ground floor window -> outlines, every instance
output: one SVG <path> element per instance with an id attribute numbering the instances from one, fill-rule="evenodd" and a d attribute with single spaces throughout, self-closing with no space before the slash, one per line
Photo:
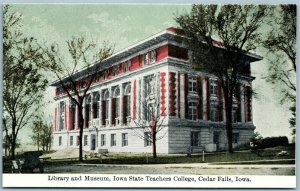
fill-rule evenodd
<path id="1" fill-rule="evenodd" d="M 62 136 L 59 136 L 59 146 L 63 145 L 62 144 Z"/>
<path id="2" fill-rule="evenodd" d="M 197 107 L 197 103 L 195 102 L 191 102 L 189 103 L 188 112 L 188 119 L 192 120 L 196 120 Z"/>
<path id="3" fill-rule="evenodd" d="M 122 133 L 122 146 L 128 146 L 128 133 Z"/>
<path id="4" fill-rule="evenodd" d="M 111 146 L 116 146 L 116 134 L 111 134 Z"/>
<path id="5" fill-rule="evenodd" d="M 101 134 L 101 146 L 105 146 L 106 144 L 106 135 L 105 134 Z"/>
<path id="6" fill-rule="evenodd" d="M 77 140 L 76 144 L 78 147 L 80 143 L 80 139 L 79 136 L 77 136 Z"/>
<path id="7" fill-rule="evenodd" d="M 70 136 L 70 146 L 74 145 L 73 144 L 73 136 Z"/>
<path id="8" fill-rule="evenodd" d="M 88 135 L 84 135 L 84 146 L 87 146 L 88 144 Z"/>
<path id="9" fill-rule="evenodd" d="M 147 147 L 145 146 L 150 146 L 151 144 L 151 140 L 150 142 L 151 139 L 150 134 L 151 136 L 150 132 L 144 132 L 144 146 Z"/>
<path id="10" fill-rule="evenodd" d="M 191 146 L 200 146 L 199 141 L 200 141 L 199 137 L 200 133 L 199 131 L 192 131 L 191 134 Z"/>
<path id="11" fill-rule="evenodd" d="M 234 144 L 238 143 L 238 139 L 239 135 L 238 133 L 233 133 L 232 136 L 232 143 L 236 143 Z"/>

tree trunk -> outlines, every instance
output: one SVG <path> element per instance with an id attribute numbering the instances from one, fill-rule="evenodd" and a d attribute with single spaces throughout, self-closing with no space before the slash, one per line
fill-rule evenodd
<path id="1" fill-rule="evenodd" d="M 226 127 L 227 145 L 227 152 L 229 153 L 233 153 L 232 142 L 232 104 L 233 100 L 232 93 L 229 89 L 228 91 L 228 87 L 226 88 L 224 88 L 224 97 L 225 107 L 226 123 Z"/>
<path id="2" fill-rule="evenodd" d="M 151 132 L 152 136 L 152 158 L 155 159 L 157 158 L 156 147 L 156 133 L 155 129 L 157 128 L 153 127 L 152 130 L 152 134 Z"/>
<path id="3" fill-rule="evenodd" d="M 15 158 L 16 141 L 16 133 L 15 131 L 16 127 L 16 123 L 14 119 L 12 122 L 12 136 L 11 141 L 12 139 L 11 144 L 11 159 L 14 160 Z"/>
<path id="4" fill-rule="evenodd" d="M 82 163 L 83 159 L 83 147 L 82 143 L 83 133 L 84 124 L 83 113 L 83 109 L 81 104 L 79 107 L 78 105 L 78 110 L 79 116 L 78 114 L 79 119 L 78 120 L 80 132 L 79 133 L 79 161 L 81 161 Z"/>

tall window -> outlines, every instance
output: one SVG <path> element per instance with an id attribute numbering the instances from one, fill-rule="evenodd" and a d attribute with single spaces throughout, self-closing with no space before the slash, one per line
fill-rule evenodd
<path id="1" fill-rule="evenodd" d="M 146 147 L 151 145 L 151 137 L 149 136 L 151 136 L 150 132 L 144 132 L 144 146 Z"/>
<path id="2" fill-rule="evenodd" d="M 75 129 L 76 123 L 76 119 L 75 121 L 76 115 L 76 104 L 73 100 L 71 103 L 72 103 L 71 108 L 72 112 L 71 110 L 72 114 L 71 112 L 72 116 L 72 129 Z"/>
<path id="3" fill-rule="evenodd" d="M 73 146 L 73 136 L 70 136 L 70 146 Z"/>
<path id="4" fill-rule="evenodd" d="M 101 146 L 105 146 L 106 144 L 106 135 L 105 134 L 101 134 Z"/>
<path id="5" fill-rule="evenodd" d="M 145 77 L 145 82 L 144 80 L 145 86 L 145 90 L 146 96 L 147 96 L 151 95 L 155 93 L 155 77 L 154 75 L 150 75 L 150 76 Z"/>
<path id="6" fill-rule="evenodd" d="M 194 77 L 190 77 L 189 80 L 188 89 L 189 87 L 189 92 L 196 92 L 196 78 Z"/>
<path id="7" fill-rule="evenodd" d="M 122 146 L 128 146 L 128 133 L 122 133 Z"/>
<path id="8" fill-rule="evenodd" d="M 59 136 L 59 146 L 63 145 L 62 144 L 62 136 Z"/>
<path id="9" fill-rule="evenodd" d="M 124 111 L 123 109 L 124 117 L 124 123 L 126 124 L 130 123 L 131 111 L 131 85 L 129 84 L 127 84 L 124 91 L 124 99 L 123 97 L 124 101 L 123 103 L 124 105 Z"/>
<path id="10" fill-rule="evenodd" d="M 189 103 L 188 112 L 188 119 L 192 120 L 196 120 L 197 108 L 197 103 L 195 102 L 191 102 Z"/>
<path id="11" fill-rule="evenodd" d="M 215 80 L 210 80 L 210 95 L 213 96 L 217 96 L 217 81 Z"/>
<path id="12" fill-rule="evenodd" d="M 192 131 L 191 134 L 191 146 L 200 146 L 199 140 L 201 140 L 199 138 L 200 132 L 198 131 Z"/>
<path id="13" fill-rule="evenodd" d="M 111 146 L 116 146 L 116 134 L 111 134 Z"/>
<path id="14" fill-rule="evenodd" d="M 64 124 L 65 126 L 64 122 L 65 114 L 64 116 L 65 112 L 65 105 L 64 101 L 61 101 L 59 104 L 60 111 L 59 120 L 59 131 L 62 131 L 64 128 Z"/>
<path id="15" fill-rule="evenodd" d="M 113 120 L 116 120 L 113 123 L 113 124 L 118 125 L 119 125 L 120 109 L 120 91 L 119 87 L 116 87 L 114 91 L 113 98 L 112 110 Z"/>
<path id="16" fill-rule="evenodd" d="M 102 121 L 103 119 L 102 123 L 104 126 L 108 126 L 109 124 L 109 92 L 110 91 L 106 90 L 103 95 L 102 111 Z"/>
<path id="17" fill-rule="evenodd" d="M 87 146 L 88 144 L 88 135 L 84 135 L 84 146 Z"/>
<path id="18" fill-rule="evenodd" d="M 93 118 L 99 118 L 99 107 L 100 95 L 98 92 L 94 94 L 93 107 Z"/>
<path id="19" fill-rule="evenodd" d="M 77 136 L 76 145 L 79 146 L 80 142 L 80 138 L 81 137 Z"/>
<path id="20" fill-rule="evenodd" d="M 85 103 L 86 104 L 85 107 L 85 128 L 88 128 L 88 125 L 91 119 L 90 113 L 91 109 L 91 100 L 92 102 L 91 97 L 91 95 L 88 95 Z"/>

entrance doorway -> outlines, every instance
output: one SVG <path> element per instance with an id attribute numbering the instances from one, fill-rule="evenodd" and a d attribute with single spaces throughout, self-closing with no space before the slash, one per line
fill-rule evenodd
<path id="1" fill-rule="evenodd" d="M 219 144 L 220 140 L 219 142 L 220 136 L 220 132 L 214 132 L 213 137 L 213 142 L 216 146 L 216 151 L 217 151 L 220 149 L 219 146 L 220 148 Z"/>
<path id="2" fill-rule="evenodd" d="M 95 134 L 91 134 L 91 149 L 93 152 L 96 148 L 96 135 Z"/>

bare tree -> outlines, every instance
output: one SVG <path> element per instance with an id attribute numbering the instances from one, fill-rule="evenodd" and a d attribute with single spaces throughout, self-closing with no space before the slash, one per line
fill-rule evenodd
<path id="1" fill-rule="evenodd" d="M 279 89 L 281 93 L 281 103 L 285 102 L 291 104 L 290 109 L 292 116 L 289 121 L 292 129 L 292 135 L 295 135 L 295 131 L 296 106 L 296 13 L 297 15 L 296 5 L 280 5 L 279 10 L 279 14 L 272 14 L 270 18 L 271 22 L 270 23 L 272 27 L 270 32 L 267 38 L 263 43 L 264 47 L 269 50 L 269 55 L 268 53 L 270 64 L 268 70 L 267 82 L 268 82 L 274 85 L 276 89 Z"/>
<path id="2" fill-rule="evenodd" d="M 133 120 L 136 126 L 137 127 L 133 129 L 136 136 L 145 141 L 145 144 L 152 144 L 152 157 L 153 159 L 157 158 L 156 145 L 157 141 L 162 139 L 167 133 L 167 131 L 161 131 L 167 126 L 164 124 L 165 114 L 165 109 L 161 110 L 160 104 L 159 89 L 159 82 L 155 76 L 151 75 L 144 79 L 144 85 L 141 92 L 144 95 L 140 95 L 139 100 L 139 104 L 141 109 L 135 120 Z"/>
<path id="3" fill-rule="evenodd" d="M 4 106 L 3 117 L 3 126 L 5 134 L 5 140 L 11 152 L 11 158 L 15 159 L 15 151 L 17 144 L 17 138 L 21 129 L 29 125 L 36 114 L 36 112 L 43 104 L 44 91 L 48 84 L 47 76 L 43 74 L 47 71 L 49 71 L 50 66 L 45 59 L 46 54 L 43 48 L 38 43 L 34 37 L 27 37 L 22 34 L 22 27 L 21 23 L 22 17 L 21 13 L 12 11 L 8 5 L 5 5 L 3 12 L 3 80 L 3 102 Z"/>
<path id="4" fill-rule="evenodd" d="M 240 76 L 247 67 L 250 71 L 249 61 L 252 62 L 251 56 L 247 56 L 251 50 L 255 49 L 260 40 L 261 35 L 259 30 L 268 12 L 267 6 L 245 5 L 193 5 L 190 14 L 184 14 L 176 18 L 177 23 L 184 32 L 186 36 L 185 40 L 189 48 L 192 52 L 191 63 L 196 70 L 207 72 L 216 76 L 220 82 L 222 88 L 225 105 L 226 123 L 226 130 L 228 150 L 229 154 L 233 152 L 232 143 L 232 107 L 234 98 L 238 93 L 238 82 Z M 251 97 L 251 92 L 249 89 L 246 93 Z M 213 40 L 214 37 L 220 41 Z"/>
<path id="5" fill-rule="evenodd" d="M 113 51 L 113 47 L 107 44 L 108 43 L 103 43 L 103 47 L 98 49 L 96 47 L 96 42 L 87 42 L 85 37 L 73 37 L 72 39 L 67 41 L 68 51 L 70 58 L 69 57 L 70 62 L 64 60 L 64 58 L 59 54 L 59 50 L 58 46 L 52 46 L 50 50 L 48 50 L 49 54 L 48 55 L 51 61 L 55 65 L 60 65 L 59 69 L 54 69 L 53 71 L 58 79 L 59 85 L 63 90 L 63 91 L 78 108 L 78 127 L 80 131 L 79 136 L 79 161 L 83 161 L 82 149 L 83 127 L 84 129 L 83 107 L 84 101 L 87 96 L 87 93 L 93 83 L 97 81 L 99 77 L 102 61 L 111 55 Z"/>

